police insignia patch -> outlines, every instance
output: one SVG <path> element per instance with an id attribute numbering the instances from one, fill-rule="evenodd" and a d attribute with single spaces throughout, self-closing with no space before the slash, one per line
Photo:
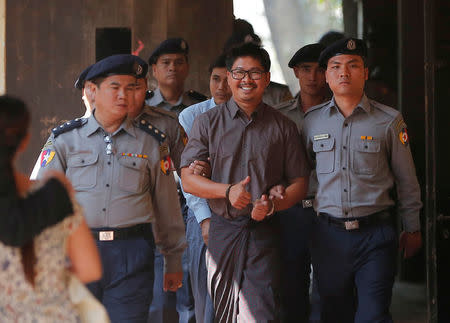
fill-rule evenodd
<path id="1" fill-rule="evenodd" d="M 172 170 L 174 170 L 173 162 L 172 161 L 170 157 L 170 156 L 166 155 L 168 156 L 163 157 L 160 162 L 161 170 L 164 175 L 169 175 Z"/>
<path id="2" fill-rule="evenodd" d="M 408 145 L 409 141 L 409 137 L 407 133 L 407 129 L 405 128 L 403 128 L 401 132 L 399 134 L 399 138 L 403 145 Z"/>
<path id="3" fill-rule="evenodd" d="M 50 149 L 46 149 L 41 152 L 40 161 L 40 166 L 43 167 L 47 166 L 52 160 L 56 152 Z"/>
<path id="4" fill-rule="evenodd" d="M 356 48 L 356 44 L 354 40 L 353 39 L 349 39 L 351 40 L 348 40 L 347 45 L 347 49 L 350 50 L 355 50 Z"/>

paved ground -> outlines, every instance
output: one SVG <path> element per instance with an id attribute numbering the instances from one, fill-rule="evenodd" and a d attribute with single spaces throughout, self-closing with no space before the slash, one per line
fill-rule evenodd
<path id="1" fill-rule="evenodd" d="M 394 286 L 391 312 L 395 323 L 427 323 L 427 314 L 426 289 L 425 284 L 420 284 L 400 282 L 396 282 Z"/>

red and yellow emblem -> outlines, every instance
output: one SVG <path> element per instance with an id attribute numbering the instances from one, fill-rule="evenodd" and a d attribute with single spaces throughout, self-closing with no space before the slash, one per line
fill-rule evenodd
<path id="1" fill-rule="evenodd" d="M 403 145 L 407 145 L 409 142 L 409 137 L 407 133 L 407 129 L 405 128 L 403 128 L 401 132 L 399 134 L 399 138 Z"/>
<path id="2" fill-rule="evenodd" d="M 164 157 L 163 157 L 160 162 L 161 171 L 166 175 L 169 175 L 172 170 L 173 172 L 174 168 L 173 163 L 169 155 L 168 155 Z"/>
<path id="3" fill-rule="evenodd" d="M 43 167 L 47 166 L 52 160 L 53 159 L 55 155 L 55 151 L 54 151 L 50 149 L 46 149 L 41 152 L 40 161 L 40 166 Z"/>

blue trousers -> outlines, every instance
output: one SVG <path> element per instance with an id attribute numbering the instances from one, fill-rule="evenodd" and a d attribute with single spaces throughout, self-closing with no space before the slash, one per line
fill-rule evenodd
<path id="1" fill-rule="evenodd" d="M 87 285 L 89 289 L 103 304 L 107 310 L 112 322 L 123 323 L 147 323 L 148 309 L 152 299 L 153 277 L 154 241 L 152 236 L 146 239 L 140 238 L 125 240 L 103 241 L 97 241 L 97 246 L 100 253 L 103 269 L 103 275 L 101 280 Z"/>
<path id="2" fill-rule="evenodd" d="M 175 292 L 164 292 L 163 287 L 163 267 L 164 263 L 163 256 L 157 248 L 155 251 L 154 268 L 155 278 L 153 290 L 153 300 L 150 306 L 149 311 L 148 323 L 169 323 L 176 322 L 177 314 L 178 312 L 178 323 L 190 323 L 195 322 L 194 301 L 192 294 L 189 274 L 188 253 L 188 249 L 185 250 L 182 256 L 182 264 L 183 276 L 182 287 Z M 183 198 L 180 197 L 180 202 L 183 213 L 183 218 L 186 225 L 187 211 L 188 209 Z"/>
<path id="3" fill-rule="evenodd" d="M 212 323 L 214 320 L 214 310 L 211 297 L 210 296 L 207 289 L 207 275 L 206 260 L 205 256 L 207 248 L 203 240 L 201 229 L 200 225 L 191 210 L 188 210 L 188 214 L 186 226 L 186 236 L 188 245 L 189 267 L 192 291 L 195 305 L 195 315 L 197 323 Z"/>
<path id="4" fill-rule="evenodd" d="M 321 302 L 321 319 L 323 323 L 370 323 L 391 323 L 392 319 L 389 310 L 392 294 L 392 289 L 396 272 L 397 236 L 393 225 L 388 222 L 382 222 L 348 231 L 331 223 L 326 218 L 318 216 L 315 220 L 313 231 L 311 248 L 313 265 L 317 272 Z"/>
<path id="5" fill-rule="evenodd" d="M 281 239 L 282 283 L 281 293 L 283 322 L 309 322 L 309 320 L 320 321 L 320 299 L 314 274 L 311 299 L 309 294 L 310 286 L 311 260 L 309 247 L 312 227 L 316 214 L 313 208 L 304 208 L 301 204 L 297 204 L 291 208 L 277 213 L 280 219 Z"/>

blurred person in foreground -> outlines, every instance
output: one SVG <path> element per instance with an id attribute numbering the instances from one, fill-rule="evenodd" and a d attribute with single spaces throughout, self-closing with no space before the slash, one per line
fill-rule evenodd
<path id="1" fill-rule="evenodd" d="M 82 210 L 73 198 L 73 189 L 63 175 L 54 173 L 57 178 L 65 185 L 73 202 L 73 215 L 67 217 L 62 221 L 46 229 L 21 247 L 13 247 L 0 243 L 0 263 L 2 264 L 0 272 L 0 311 L 2 318 L 2 322 L 79 322 L 80 318 L 74 306 L 70 300 L 68 290 L 68 273 L 71 272 L 85 283 L 100 279 L 102 270 L 99 255 L 92 236 L 82 214 Z M 2 141 L 0 157 L 1 162 L 0 175 L 3 179 L 9 177 L 8 184 L 2 183 L 2 189 L 17 192 L 20 196 L 25 196 L 42 186 L 44 181 L 32 182 L 15 170 L 13 164 L 18 154 L 26 148 L 29 138 L 28 128 L 30 120 L 30 116 L 23 101 L 3 95 L 0 99 L 0 130 Z M 54 205 L 44 205 L 50 209 Z M 71 264 L 67 265 L 67 256 Z M 56 205 L 60 201 L 54 201 Z"/>

